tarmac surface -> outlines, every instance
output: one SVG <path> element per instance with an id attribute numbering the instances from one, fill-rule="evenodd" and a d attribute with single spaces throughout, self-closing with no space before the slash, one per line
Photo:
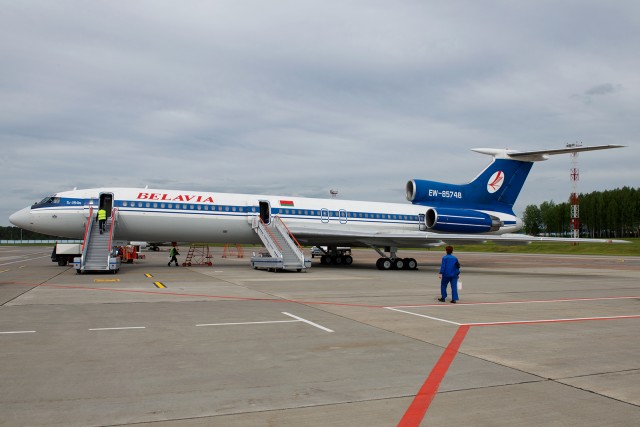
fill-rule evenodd
<path id="1" fill-rule="evenodd" d="M 377 253 L 355 250 L 353 266 L 323 266 L 316 260 L 308 273 L 273 273 L 251 269 L 248 258 L 221 258 L 223 248 L 214 248 L 213 266 L 167 267 L 168 252 L 145 252 L 146 259 L 122 266 L 119 274 L 76 274 L 74 269 L 50 262 L 50 247 L 0 247 L 0 426 L 86 426 L 101 425 L 188 426 L 625 426 L 640 425 L 640 258 L 485 254 L 458 253 L 462 266 L 460 304 L 439 303 L 438 271 L 442 250 L 400 252 L 418 259 L 418 271 L 380 271 L 375 268 Z"/>

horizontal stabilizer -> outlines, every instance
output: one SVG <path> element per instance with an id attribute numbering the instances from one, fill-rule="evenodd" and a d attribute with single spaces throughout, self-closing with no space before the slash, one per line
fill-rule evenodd
<path id="1" fill-rule="evenodd" d="M 491 155 L 496 158 L 510 159 L 533 162 L 547 160 L 550 155 L 566 154 L 587 151 L 589 151 L 627 147 L 622 145 L 600 145 L 596 146 L 584 146 L 570 147 L 559 149 L 540 150 L 530 151 L 523 151 L 504 149 L 482 148 L 472 149 L 476 152 Z"/>

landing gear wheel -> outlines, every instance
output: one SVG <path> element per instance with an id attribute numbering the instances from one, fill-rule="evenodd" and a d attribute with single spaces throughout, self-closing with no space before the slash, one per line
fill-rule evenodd
<path id="1" fill-rule="evenodd" d="M 342 263 L 343 259 L 342 256 L 334 256 L 336 257 L 332 257 L 332 262 L 337 265 L 343 264 Z"/>
<path id="2" fill-rule="evenodd" d="M 403 269 L 405 264 L 403 259 L 401 258 L 396 258 L 396 259 L 392 261 L 392 265 L 393 269 L 399 270 Z"/>
<path id="3" fill-rule="evenodd" d="M 323 255 L 321 259 L 321 260 L 324 259 L 324 264 L 331 265 L 333 260 L 332 257 L 331 257 L 327 255 Z"/>
<path id="4" fill-rule="evenodd" d="M 391 259 L 387 258 L 379 258 L 377 262 L 376 263 L 376 267 L 380 270 L 387 270 L 391 269 L 392 265 Z"/>
<path id="5" fill-rule="evenodd" d="M 417 262 L 415 259 L 411 258 L 406 258 L 404 261 L 404 268 L 408 270 L 415 270 L 417 267 Z"/>
<path id="6" fill-rule="evenodd" d="M 344 257 L 344 264 L 347 265 L 351 265 L 353 263 L 353 259 L 352 256 L 348 255 Z"/>

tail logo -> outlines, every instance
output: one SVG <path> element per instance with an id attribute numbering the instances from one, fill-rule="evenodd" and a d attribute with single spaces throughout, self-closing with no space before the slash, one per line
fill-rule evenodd
<path id="1" fill-rule="evenodd" d="M 494 193 L 500 189 L 504 181 L 504 173 L 501 171 L 496 171 L 489 179 L 487 185 L 487 191 L 490 193 Z"/>

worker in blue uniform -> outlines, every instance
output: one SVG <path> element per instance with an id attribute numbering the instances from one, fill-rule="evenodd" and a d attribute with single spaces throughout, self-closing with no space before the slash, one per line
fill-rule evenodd
<path id="1" fill-rule="evenodd" d="M 457 287 L 458 281 L 458 277 L 460 273 L 460 265 L 458 259 L 452 254 L 453 250 L 453 246 L 448 246 L 445 248 L 446 254 L 442 259 L 439 277 L 441 280 L 441 297 L 437 301 L 445 302 L 447 295 L 447 286 L 450 282 L 452 295 L 451 303 L 456 303 L 458 299 L 458 291 Z"/>

